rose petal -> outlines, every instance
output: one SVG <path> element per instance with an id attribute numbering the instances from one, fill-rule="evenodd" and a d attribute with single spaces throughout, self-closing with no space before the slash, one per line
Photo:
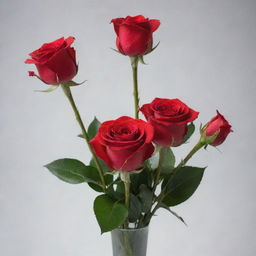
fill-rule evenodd
<path id="1" fill-rule="evenodd" d="M 151 143 L 149 144 L 145 144 L 140 148 L 128 157 L 126 161 L 124 162 L 123 166 L 121 166 L 120 170 L 126 172 L 133 170 L 135 170 L 141 167 L 143 162 L 147 159 L 151 157 L 154 151 L 154 147 Z"/>
<path id="2" fill-rule="evenodd" d="M 25 62 L 27 64 L 37 64 L 38 62 L 32 59 L 26 59 Z"/>
<path id="3" fill-rule="evenodd" d="M 113 19 L 112 18 L 111 23 L 113 23 L 114 27 L 114 29 L 117 35 L 119 35 L 119 27 L 122 23 L 124 19 L 125 18 L 115 18 L 117 19 Z"/>
<path id="4" fill-rule="evenodd" d="M 107 165 L 110 169 L 114 169 L 113 165 L 111 161 L 106 152 L 106 147 L 103 146 L 99 141 L 99 139 L 97 135 L 95 138 L 90 141 L 90 144 L 98 157 L 102 159 Z"/>
<path id="5" fill-rule="evenodd" d="M 151 35 L 150 32 L 141 27 L 132 25 L 123 24 L 119 29 L 119 44 L 121 45 L 122 49 L 122 50 L 126 55 L 131 56 L 141 55 L 145 53 L 148 49 L 148 39 L 149 41 Z"/>
<path id="6" fill-rule="evenodd" d="M 152 33 L 156 31 L 160 25 L 160 21 L 156 19 L 151 19 L 150 21 L 149 19 L 150 28 L 151 26 L 151 31 Z"/>
<path id="7" fill-rule="evenodd" d="M 46 65 L 36 64 L 37 69 L 39 74 L 40 79 L 47 84 L 54 85 L 60 84 L 59 83 L 59 82 L 55 72 L 50 68 Z"/>

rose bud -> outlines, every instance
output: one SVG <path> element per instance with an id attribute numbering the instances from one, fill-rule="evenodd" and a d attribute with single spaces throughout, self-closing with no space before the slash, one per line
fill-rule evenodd
<path id="1" fill-rule="evenodd" d="M 203 129 L 201 141 L 203 141 L 207 144 L 209 144 L 213 146 L 217 146 L 223 143 L 227 137 L 230 132 L 232 132 L 231 126 L 228 122 L 224 117 L 224 116 L 219 113 L 217 109 L 217 115 L 213 118 L 205 125 Z"/>
<path id="2" fill-rule="evenodd" d="M 117 36 L 116 41 L 116 45 L 119 51 L 125 55 L 132 56 L 144 55 L 144 54 L 148 53 L 152 50 L 153 42 L 153 38 L 152 36 L 153 32 L 157 30 L 160 25 L 160 21 L 155 19 L 148 19 L 141 15 L 132 17 L 128 16 L 125 18 L 120 18 L 112 19 L 110 23 L 113 23 L 115 32 Z"/>
<path id="3" fill-rule="evenodd" d="M 188 123 L 193 121 L 197 118 L 199 113 L 190 108 L 178 99 L 167 99 L 155 98 L 151 103 L 143 105 L 140 110 L 144 115 L 148 122 L 154 127 L 155 133 L 153 142 L 161 146 L 167 147 L 172 146 L 172 147 L 179 146 L 183 141 L 188 129 Z"/>
<path id="4" fill-rule="evenodd" d="M 76 59 L 75 52 L 74 48 L 70 47 L 74 41 L 74 37 L 69 37 L 67 39 L 61 38 L 56 40 L 50 43 L 46 43 L 41 46 L 38 50 L 36 50 L 29 54 L 32 58 L 25 61 L 26 64 L 35 64 L 39 74 L 38 78 L 40 78 L 43 82 L 47 84 L 54 85 L 63 84 L 71 80 L 77 74 L 78 68 L 76 63 Z M 32 71 L 28 71 L 30 76 L 37 76 Z"/>
<path id="5" fill-rule="evenodd" d="M 144 121 L 139 119 L 135 119 L 125 116 L 123 116 L 115 120 L 107 121 L 101 124 L 98 133 L 95 138 L 90 141 L 90 143 L 96 154 L 100 158 L 107 164 L 110 169 L 116 170 L 124 172 L 129 172 L 137 169 L 141 167 L 143 163 L 146 159 L 150 158 L 154 151 L 154 147 L 152 143 L 154 132 L 153 127 L 148 123 Z"/>

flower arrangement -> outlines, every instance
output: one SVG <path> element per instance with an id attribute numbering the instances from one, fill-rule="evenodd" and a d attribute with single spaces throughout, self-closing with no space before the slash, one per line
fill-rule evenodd
<path id="1" fill-rule="evenodd" d="M 181 204 L 193 195 L 200 183 L 204 173 L 205 168 L 191 166 L 187 165 L 188 161 L 197 151 L 210 145 L 215 147 L 223 143 L 231 131 L 231 126 L 225 118 L 217 110 L 217 115 L 204 125 L 200 127 L 200 135 L 198 142 L 181 162 L 176 164 L 172 148 L 180 146 L 188 141 L 195 129 L 194 121 L 198 118 L 199 113 L 188 106 L 179 99 L 170 99 L 156 98 L 150 103 L 140 106 L 139 99 L 138 80 L 137 76 L 139 63 L 144 64 L 144 56 L 155 50 L 158 45 L 153 48 L 153 34 L 161 24 L 159 20 L 146 18 L 141 15 L 133 17 L 111 19 L 116 35 L 116 46 L 119 53 L 130 58 L 133 77 L 134 117 L 122 116 L 116 119 L 100 123 L 96 118 L 89 124 L 88 128 L 84 125 L 70 89 L 81 84 L 72 80 L 78 72 L 78 66 L 76 62 L 76 51 L 71 46 L 74 41 L 74 37 L 61 38 L 49 43 L 45 43 L 38 49 L 29 54 L 31 58 L 26 60 L 26 64 L 35 64 L 38 74 L 29 70 L 29 76 L 36 77 L 46 84 L 51 86 L 42 92 L 50 92 L 61 87 L 71 106 L 82 132 L 80 136 L 87 144 L 92 155 L 91 161 L 87 164 L 75 159 L 66 158 L 53 161 L 45 166 L 50 172 L 63 181 L 73 184 L 86 183 L 99 194 L 94 201 L 94 211 L 102 233 L 118 229 L 140 229 L 148 226 L 153 216 L 160 207 L 168 210 L 179 219 L 185 223 L 182 217 L 173 211 L 171 207 Z M 124 253 L 119 255 L 131 255 L 132 245 Z M 145 121 L 139 118 L 140 113 L 144 115 Z M 129 244 L 124 239 L 124 244 Z"/>

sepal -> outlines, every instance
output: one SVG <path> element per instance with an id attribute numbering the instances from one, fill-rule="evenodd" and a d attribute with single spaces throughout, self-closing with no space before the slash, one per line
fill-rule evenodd
<path id="1" fill-rule="evenodd" d="M 84 82 L 78 83 L 77 82 L 70 80 L 72 81 L 69 81 L 63 84 L 63 85 L 68 86 L 78 86 L 84 84 L 87 80 L 82 81 Z"/>
<path id="2" fill-rule="evenodd" d="M 216 131 L 213 135 L 209 136 L 206 135 L 206 129 L 208 125 L 208 123 L 202 127 L 200 127 L 200 132 L 201 136 L 200 140 L 201 144 L 205 145 L 204 148 L 206 149 L 208 145 L 212 143 L 216 139 L 220 132 L 220 130 Z"/>
<path id="3" fill-rule="evenodd" d="M 109 48 L 112 50 L 124 56 L 126 56 L 126 55 L 119 51 L 113 48 Z"/>
<path id="4" fill-rule="evenodd" d="M 138 59 L 141 64 L 147 65 L 148 64 L 144 62 L 144 58 L 143 55 L 139 55 L 141 56 L 138 56 Z"/>
<path id="5" fill-rule="evenodd" d="M 159 45 L 160 44 L 160 40 L 150 51 L 143 55 L 148 55 L 148 54 L 153 52 Z"/>
<path id="6" fill-rule="evenodd" d="M 58 88 L 60 86 L 58 85 L 52 85 L 52 86 L 45 90 L 33 90 L 36 92 L 42 92 L 47 93 L 52 92 Z"/>
<path id="7" fill-rule="evenodd" d="M 57 89 L 59 86 L 59 84 L 55 85 L 53 85 L 47 89 L 45 90 L 33 90 L 36 92 L 44 92 L 48 93 L 53 91 Z M 29 76 L 31 77 L 35 77 L 41 81 L 46 84 L 34 71 L 28 71 Z M 57 79 L 58 81 L 58 76 Z"/>

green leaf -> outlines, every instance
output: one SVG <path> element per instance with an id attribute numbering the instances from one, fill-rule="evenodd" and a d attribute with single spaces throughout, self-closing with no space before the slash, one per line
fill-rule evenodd
<path id="1" fill-rule="evenodd" d="M 90 141 L 92 139 L 97 135 L 98 131 L 98 130 L 101 124 L 97 118 L 95 116 L 93 120 L 89 125 L 88 130 L 88 137 Z M 83 134 L 79 134 L 78 137 L 83 138 L 84 138 Z"/>
<path id="2" fill-rule="evenodd" d="M 112 173 L 112 170 L 109 168 L 108 167 L 105 163 L 104 161 L 99 158 L 98 159 L 99 163 L 102 168 L 105 174 L 106 173 Z M 94 160 L 92 159 L 91 158 L 90 165 L 91 166 L 92 166 L 96 168 L 96 165 Z"/>
<path id="3" fill-rule="evenodd" d="M 145 166 L 151 171 L 155 171 L 153 170 L 157 169 L 159 161 L 159 152 L 156 152 L 155 154 L 145 161 Z"/>
<path id="4" fill-rule="evenodd" d="M 98 130 L 101 124 L 97 118 L 95 116 L 93 120 L 90 124 L 88 128 L 88 134 L 89 140 L 93 139 L 95 137 L 98 132 Z"/>
<path id="5" fill-rule="evenodd" d="M 161 149 L 163 156 L 163 158 L 161 164 L 161 173 L 163 174 L 167 174 L 171 173 L 174 168 L 175 162 L 175 157 L 171 149 L 172 148 L 164 147 Z M 156 170 L 158 166 L 159 162 L 159 152 L 156 152 L 152 157 L 145 161 L 145 164 L 148 169 L 152 171 Z"/>
<path id="6" fill-rule="evenodd" d="M 90 166 L 94 167 L 96 169 L 95 178 L 97 180 L 97 184 L 95 184 L 93 183 L 88 182 L 88 184 L 91 188 L 97 192 L 103 192 L 103 190 L 101 186 L 99 185 L 98 184 L 101 184 L 101 179 L 99 175 L 98 170 L 97 171 L 96 166 L 94 160 L 91 160 L 90 162 Z M 109 173 L 106 172 L 103 167 L 104 174 L 105 184 L 108 185 L 112 183 L 113 181 L 113 175 Z M 106 166 L 107 169 L 107 167 L 101 159 L 98 159 L 101 165 L 101 167 Z"/>
<path id="7" fill-rule="evenodd" d="M 180 168 L 173 177 L 171 175 L 171 180 L 167 186 L 166 195 L 163 200 L 163 203 L 168 206 L 174 206 L 179 204 L 185 201 L 192 196 L 194 192 L 195 192 L 201 181 L 204 173 L 205 168 L 202 168 L 187 166 Z M 166 180 L 165 183 L 167 183 Z"/>
<path id="8" fill-rule="evenodd" d="M 104 172 L 104 176 L 106 185 L 110 185 L 113 181 L 113 179 L 112 170 L 108 168 L 106 164 L 105 165 L 104 161 L 99 158 L 98 159 L 99 163 L 101 167 Z M 96 186 L 98 185 L 88 183 L 89 186 L 93 189 L 98 192 L 103 192 L 103 191 L 101 187 L 102 186 Z M 90 166 L 92 166 L 96 168 L 95 160 L 91 159 L 90 164 Z M 100 178 L 98 174 L 98 178 L 100 182 Z"/>
<path id="9" fill-rule="evenodd" d="M 140 217 L 142 210 L 142 206 L 140 201 L 135 195 L 131 194 L 130 195 L 130 200 L 129 213 L 129 217 L 128 217 L 130 222 L 133 223 L 137 221 Z"/>
<path id="10" fill-rule="evenodd" d="M 146 168 L 145 168 L 139 173 L 134 173 L 130 175 L 131 183 L 131 190 L 134 194 L 138 194 L 140 190 L 139 190 L 141 185 L 144 184 L 146 186 L 150 187 L 152 184 L 152 172 L 150 171 Z"/>
<path id="11" fill-rule="evenodd" d="M 100 192 L 104 192 L 103 188 L 99 185 L 92 183 L 89 182 L 88 184 L 90 188 L 91 187 L 94 191 L 98 192 L 102 193 Z"/>
<path id="12" fill-rule="evenodd" d="M 122 180 L 118 180 L 117 182 L 116 180 L 116 192 L 121 194 L 125 194 L 125 189 L 124 182 Z"/>
<path id="13" fill-rule="evenodd" d="M 175 157 L 171 149 L 172 148 L 168 148 L 166 147 L 161 149 L 163 152 L 163 157 L 161 165 L 161 173 L 163 174 L 167 174 L 171 173 L 174 168 L 175 162 Z"/>
<path id="14" fill-rule="evenodd" d="M 142 204 L 142 212 L 146 213 L 150 211 L 152 205 L 153 199 L 153 193 L 146 185 L 142 184 L 139 189 L 140 189 L 139 195 L 138 196 Z"/>
<path id="15" fill-rule="evenodd" d="M 60 179 L 66 182 L 73 184 L 77 184 L 85 182 L 90 182 L 97 183 L 97 171 L 94 167 L 85 165 L 80 161 L 75 159 L 71 159 L 65 158 L 64 159 L 60 159 L 52 162 L 44 166 L 50 171 L 50 172 Z"/>
<path id="16" fill-rule="evenodd" d="M 168 211 L 177 218 L 181 221 L 187 226 L 187 225 L 183 218 L 180 216 L 175 212 L 169 208 L 169 207 L 162 203 L 160 203 L 159 207 L 166 209 Z"/>
<path id="17" fill-rule="evenodd" d="M 88 182 L 88 184 L 91 188 L 97 192 L 103 192 L 103 190 L 101 186 L 97 184 L 101 184 L 101 180 L 97 170 L 95 167 L 96 171 L 95 178 L 97 181 L 97 183 L 93 182 L 95 183 Z M 104 175 L 105 183 L 107 185 L 111 184 L 113 181 L 113 175 L 109 175 L 111 174 L 107 175 Z"/>
<path id="18" fill-rule="evenodd" d="M 110 185 L 113 181 L 113 175 L 109 174 L 105 174 L 104 176 L 106 185 Z"/>
<path id="19" fill-rule="evenodd" d="M 110 184 L 106 192 L 106 194 L 107 194 L 114 199 L 119 201 L 123 201 L 125 197 L 124 192 L 125 194 L 125 190 L 123 181 L 121 181 L 119 177 L 111 184 Z"/>
<path id="20" fill-rule="evenodd" d="M 191 137 L 195 130 L 195 126 L 192 121 L 188 126 L 188 129 L 186 135 L 185 135 L 183 140 L 182 143 L 182 144 L 188 141 L 189 138 Z"/>
<path id="21" fill-rule="evenodd" d="M 114 189 L 113 185 L 112 185 L 107 188 L 105 193 L 110 197 L 115 200 L 119 200 L 120 198 L 117 197 L 117 194 Z"/>
<path id="22" fill-rule="evenodd" d="M 115 201 L 110 197 L 107 195 L 100 195 L 95 199 L 94 204 L 94 212 L 96 216 L 99 225 L 101 229 L 101 233 L 108 232 L 112 230 L 117 228 L 123 224 L 126 219 L 128 215 L 128 211 L 124 204 L 121 203 L 117 201 Z"/>

